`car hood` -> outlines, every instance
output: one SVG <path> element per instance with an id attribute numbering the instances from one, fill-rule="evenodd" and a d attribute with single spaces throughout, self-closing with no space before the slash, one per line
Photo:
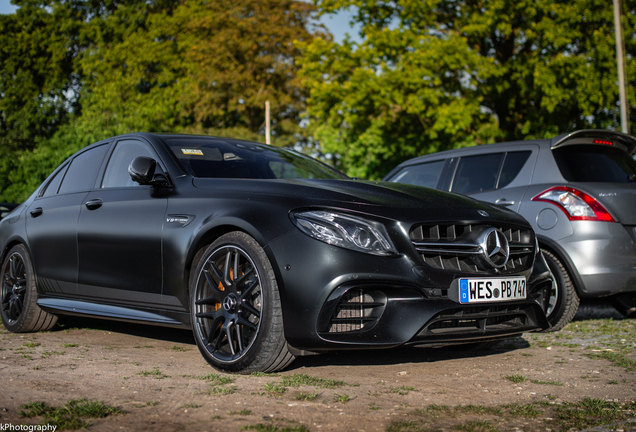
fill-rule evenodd
<path id="1" fill-rule="evenodd" d="M 587 193 L 596 199 L 623 225 L 636 225 L 636 183 L 570 183 L 569 186 L 579 189 Z"/>
<path id="2" fill-rule="evenodd" d="M 508 222 L 528 225 L 526 221 L 516 213 L 501 207 L 465 196 L 412 185 L 388 182 L 341 180 L 316 180 L 304 179 L 282 180 L 251 180 L 205 179 L 196 178 L 193 185 L 198 188 L 241 192 L 249 195 L 253 194 L 261 197 L 273 195 L 292 199 L 295 207 L 314 207 L 318 206 L 335 207 L 368 213 L 392 219 L 433 220 L 445 221 L 458 220 L 469 222 L 503 219 Z M 488 217 L 478 214 L 479 209 L 488 212 Z"/>

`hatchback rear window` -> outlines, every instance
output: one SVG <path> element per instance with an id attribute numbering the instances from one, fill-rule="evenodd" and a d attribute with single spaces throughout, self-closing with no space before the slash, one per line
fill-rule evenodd
<path id="1" fill-rule="evenodd" d="M 575 145 L 573 146 L 566 146 L 553 150 L 555 160 L 563 177 L 570 182 L 582 182 L 623 183 L 636 181 L 636 162 L 623 150 L 606 146 L 588 145 Z"/>

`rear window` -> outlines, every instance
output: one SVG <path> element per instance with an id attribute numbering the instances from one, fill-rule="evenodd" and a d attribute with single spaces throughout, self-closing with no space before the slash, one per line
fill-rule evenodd
<path id="1" fill-rule="evenodd" d="M 608 146 L 586 145 L 575 145 L 573 146 L 566 146 L 553 150 L 553 155 L 561 173 L 566 180 L 572 182 L 625 183 L 631 181 L 636 181 L 636 162 L 626 153 L 622 150 Z"/>

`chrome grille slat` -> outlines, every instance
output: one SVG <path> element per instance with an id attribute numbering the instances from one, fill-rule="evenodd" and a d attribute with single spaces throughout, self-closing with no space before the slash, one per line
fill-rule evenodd
<path id="1" fill-rule="evenodd" d="M 413 245 L 425 263 L 435 269 L 451 271 L 459 271 L 477 274 L 483 272 L 471 258 L 479 256 L 482 252 L 480 246 L 467 241 L 473 233 L 487 225 L 455 224 L 421 224 L 413 227 L 410 232 L 410 238 Z M 493 226 L 504 233 L 509 243 L 510 253 L 509 259 L 505 266 L 500 269 L 500 273 L 521 271 L 531 266 L 534 252 L 534 237 L 530 229 L 521 228 L 513 226 Z"/>

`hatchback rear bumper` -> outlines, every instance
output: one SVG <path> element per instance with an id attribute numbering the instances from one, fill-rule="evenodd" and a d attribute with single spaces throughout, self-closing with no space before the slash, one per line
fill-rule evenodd
<path id="1" fill-rule="evenodd" d="M 565 238 L 559 240 L 559 245 L 570 258 L 569 265 L 580 295 L 584 297 L 592 297 L 616 294 L 622 292 L 636 291 L 636 236 L 635 227 L 614 223 L 591 221 L 572 221 L 573 234 Z"/>

